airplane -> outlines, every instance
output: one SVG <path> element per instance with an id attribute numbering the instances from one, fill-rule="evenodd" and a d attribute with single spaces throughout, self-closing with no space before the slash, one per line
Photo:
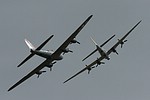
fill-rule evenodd
<path id="1" fill-rule="evenodd" d="M 108 56 L 106 52 L 103 48 L 102 48 L 105 44 L 111 40 L 115 35 L 114 35 L 111 37 L 101 45 L 100 46 L 96 43 L 92 37 L 91 38 L 91 39 L 95 45 L 96 47 L 96 49 L 82 60 L 83 61 L 89 57 L 97 51 L 99 52 L 101 56 L 105 56 L 105 59 L 110 60 L 109 54 Z"/>
<path id="2" fill-rule="evenodd" d="M 77 29 L 77 30 L 74 31 L 68 38 L 55 52 L 49 51 L 38 51 L 42 48 L 41 47 L 43 47 L 43 44 L 44 44 L 48 41 L 50 40 L 48 38 L 47 41 L 42 44 L 41 44 L 42 46 L 39 46 L 37 49 L 33 48 L 33 46 L 29 41 L 25 40 L 26 44 L 28 45 L 31 50 L 31 54 L 20 64 L 19 65 L 19 66 L 23 64 L 25 62 L 35 54 L 39 55 L 46 58 L 47 59 L 43 62 L 29 73 L 16 83 L 7 90 L 9 91 L 13 89 L 17 86 L 19 85 L 26 80 L 35 74 L 39 75 L 44 72 L 46 71 L 39 71 L 46 66 L 50 66 L 48 65 L 53 63 L 53 61 L 58 60 L 62 60 L 63 58 L 62 52 L 63 54 L 63 52 L 67 53 L 67 50 L 68 50 L 69 53 L 69 49 L 67 49 L 67 47 L 69 44 L 74 43 L 78 43 L 78 44 L 80 43 L 76 41 L 75 38 L 78 34 L 88 22 L 92 17 L 94 15 L 90 15 Z M 50 69 L 52 67 L 51 65 Z"/>
<path id="3" fill-rule="evenodd" d="M 98 66 L 98 65 L 105 64 L 105 63 L 101 61 L 106 58 L 104 57 L 106 56 L 102 56 L 98 58 L 90 64 L 89 65 L 85 65 L 87 66 L 80 71 L 71 77 L 69 78 L 65 81 L 62 83 L 65 83 L 72 79 L 81 73 L 87 70 L 88 70 L 88 75 L 90 73 L 91 69 L 92 69 Z M 121 45 L 121 49 L 122 47 L 127 40 L 125 40 L 126 37 L 140 24 L 142 20 L 140 20 L 133 28 L 120 39 L 118 39 L 118 42 L 114 45 L 107 51 L 107 55 L 110 55 L 112 52 L 115 53 L 117 52 L 116 49 L 118 46 L 119 45 Z M 98 64 L 95 66 L 93 65 Z"/>

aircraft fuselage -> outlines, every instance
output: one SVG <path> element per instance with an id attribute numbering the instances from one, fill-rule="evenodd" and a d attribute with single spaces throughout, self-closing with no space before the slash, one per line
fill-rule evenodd
<path id="1" fill-rule="evenodd" d="M 51 59 L 51 55 L 55 52 L 47 50 L 46 50 L 33 50 L 35 51 L 30 51 L 33 53 L 37 55 L 47 59 Z M 62 60 L 63 58 L 63 56 L 61 54 L 60 56 L 54 59 L 55 60 Z"/>
<path id="2" fill-rule="evenodd" d="M 105 59 L 110 60 L 109 54 L 108 56 L 106 52 L 106 51 L 100 47 L 98 46 L 97 45 L 97 49 L 100 54 L 100 55 L 105 57 Z"/>

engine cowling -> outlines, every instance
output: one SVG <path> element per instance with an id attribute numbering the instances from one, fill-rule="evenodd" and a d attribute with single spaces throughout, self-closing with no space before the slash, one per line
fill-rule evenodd
<path id="1" fill-rule="evenodd" d="M 76 43 L 80 44 L 81 43 L 74 39 L 69 43 L 73 44 L 71 43 Z"/>
<path id="2" fill-rule="evenodd" d="M 39 71 L 35 73 L 38 75 L 37 77 L 38 79 L 41 74 L 47 72 L 45 71 Z"/>
<path id="3" fill-rule="evenodd" d="M 52 62 L 54 63 L 51 63 L 48 65 L 45 66 L 51 69 L 49 70 L 52 71 L 52 69 L 53 65 L 57 62 Z"/>
<path id="4" fill-rule="evenodd" d="M 98 65 L 105 64 L 105 62 L 102 62 L 98 60 L 98 59 L 97 57 L 97 61 L 96 64 L 97 62 L 96 68 Z"/>
<path id="5" fill-rule="evenodd" d="M 126 41 L 127 43 L 127 40 L 122 41 L 124 40 L 121 41 L 120 39 L 118 39 L 119 43 L 120 41 L 121 49 Z"/>
<path id="6" fill-rule="evenodd" d="M 49 68 L 53 67 L 53 64 L 45 65 Z"/>
<path id="7" fill-rule="evenodd" d="M 62 50 L 63 54 L 70 52 L 72 53 L 74 52 L 68 49 L 70 48 L 64 48 L 66 49 Z"/>
<path id="8" fill-rule="evenodd" d="M 118 53 L 116 49 L 112 48 L 112 52 L 117 54 L 118 56 Z"/>

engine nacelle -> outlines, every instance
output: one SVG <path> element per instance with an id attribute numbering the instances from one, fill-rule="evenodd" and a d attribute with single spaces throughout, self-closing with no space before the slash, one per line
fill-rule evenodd
<path id="1" fill-rule="evenodd" d="M 53 67 L 53 64 L 45 65 L 49 68 Z"/>
<path id="2" fill-rule="evenodd" d="M 97 65 L 105 64 L 105 62 L 100 62 L 102 61 L 97 60 Z M 97 67 L 97 66 L 96 65 L 96 67 Z"/>
<path id="3" fill-rule="evenodd" d="M 63 54 L 70 52 L 72 52 L 72 53 L 74 52 L 68 49 L 70 48 L 64 48 L 66 49 L 62 50 Z"/>
<path id="4" fill-rule="evenodd" d="M 118 56 L 118 53 L 116 49 L 112 48 L 112 52 L 117 54 Z"/>
<path id="5" fill-rule="evenodd" d="M 122 41 L 124 40 L 121 41 L 119 38 L 118 40 L 121 45 L 121 49 L 126 41 L 127 43 L 127 40 Z"/>
<path id="6" fill-rule="evenodd" d="M 71 43 L 76 43 L 80 44 L 81 43 L 74 39 L 69 43 L 73 44 Z"/>
<path id="7" fill-rule="evenodd" d="M 52 69 L 53 65 L 57 62 L 52 62 L 54 63 L 51 63 L 48 65 L 45 66 L 51 69 L 49 70 L 52 71 Z"/>
<path id="8" fill-rule="evenodd" d="M 37 77 L 38 79 L 41 74 L 47 72 L 45 71 L 39 71 L 35 73 L 38 75 Z"/>

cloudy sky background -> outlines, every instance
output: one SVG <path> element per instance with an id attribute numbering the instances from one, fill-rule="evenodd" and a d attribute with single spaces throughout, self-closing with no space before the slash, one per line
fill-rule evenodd
<path id="1" fill-rule="evenodd" d="M 48 99 L 57 100 L 150 100 L 150 68 L 149 64 L 150 48 L 150 12 L 149 14 L 150 6 L 150 0 L 76 0 L 6 0 L 0 0 L 0 44 L 1 48 L 0 57 L 0 99 L 5 100 L 50 100 Z M 35 75 L 8 93 L 7 89 L 27 74 L 44 60 L 42 57 L 35 56 L 27 62 L 20 68 L 16 67 L 29 53 L 28 48 L 24 42 L 25 37 L 29 40 L 36 46 L 40 44 L 51 35 L 54 34 L 52 40 L 42 49 L 49 50 L 56 50 L 78 27 L 91 13 L 94 16 L 78 35 L 77 38 L 81 43 L 80 45 L 76 44 L 70 45 L 69 48 L 75 52 L 73 54 L 69 53 L 65 55 L 63 60 L 58 62 L 53 68 L 51 73 L 47 68 L 43 68 L 48 72 L 41 75 L 38 80 Z M 117 49 L 120 55 L 112 54 L 110 55 L 111 59 L 110 61 L 104 60 L 106 64 L 92 70 L 89 76 L 86 71 L 64 85 L 62 82 L 83 68 L 88 64 L 96 59 L 100 55 L 97 53 L 84 62 L 80 61 L 95 48 L 89 37 L 92 36 L 98 44 L 102 44 L 107 39 L 114 34 L 117 36 L 103 48 L 107 51 L 112 45 L 116 43 L 118 38 L 120 38 L 132 28 L 140 19 L 143 22 L 127 37 L 128 41 L 121 50 L 120 46 Z"/>

